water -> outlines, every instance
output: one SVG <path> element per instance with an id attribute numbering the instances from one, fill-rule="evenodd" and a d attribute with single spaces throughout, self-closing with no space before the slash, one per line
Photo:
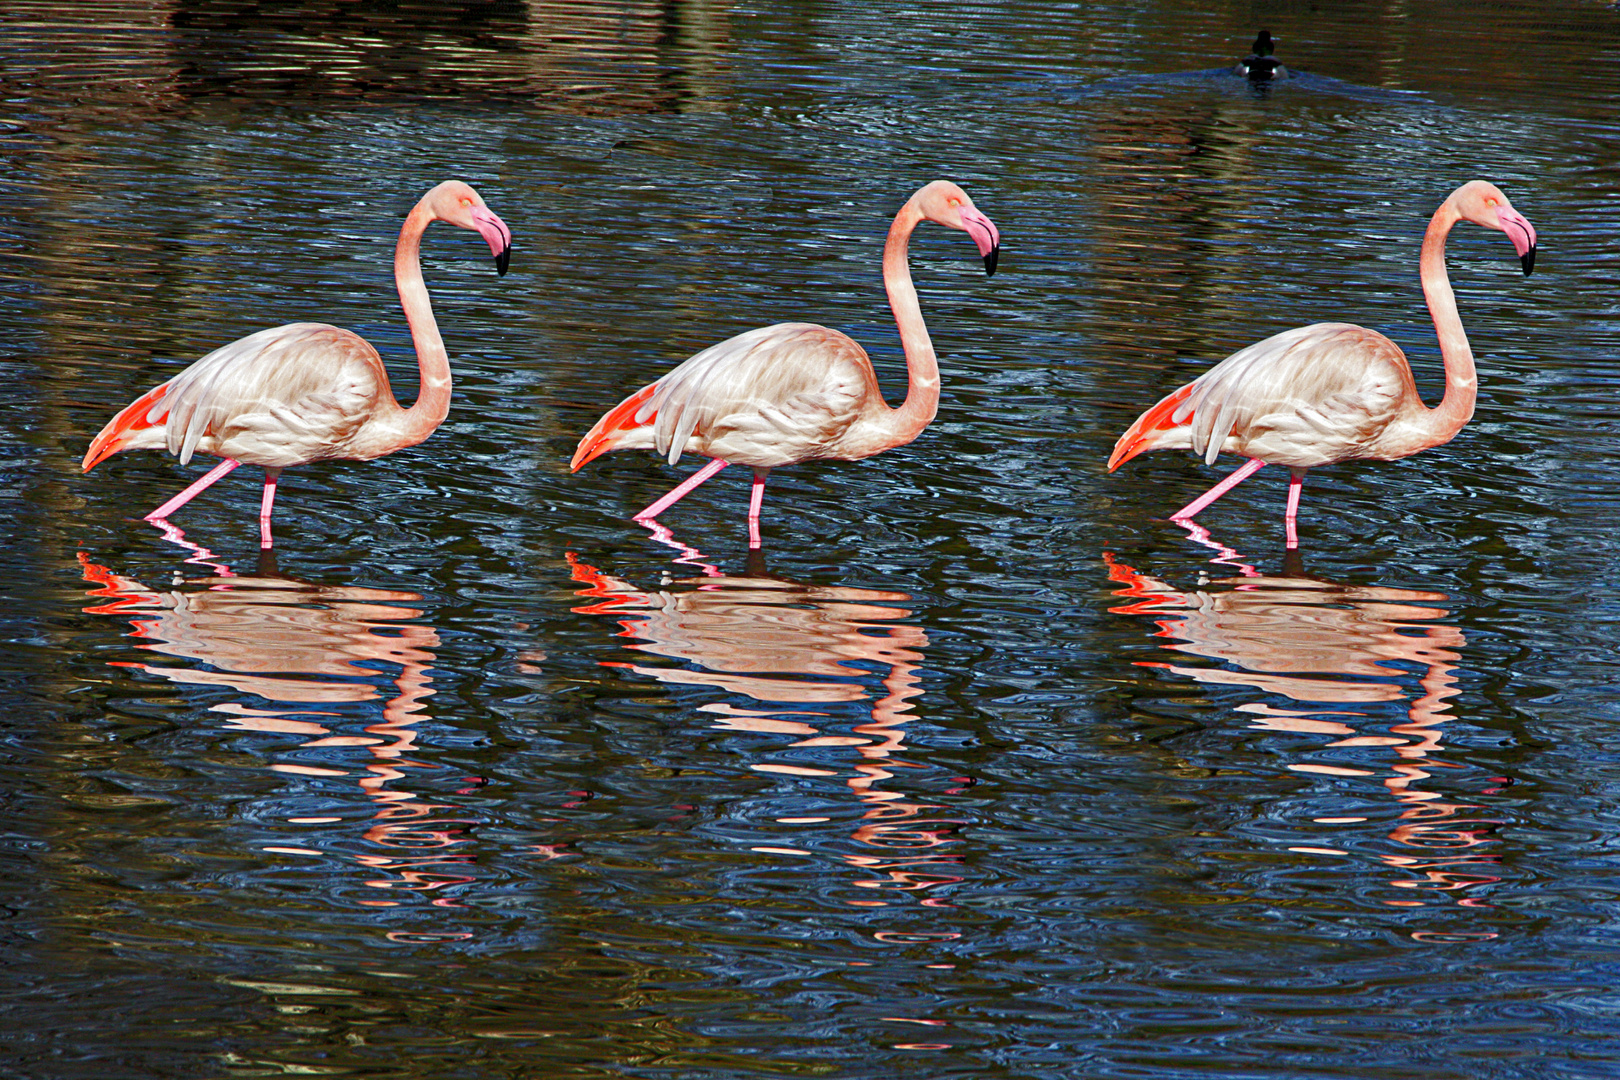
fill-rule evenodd
<path id="1" fill-rule="evenodd" d="M 5 831 L 3 1076 L 708 1076 L 1611 1077 L 1616 1068 L 1617 616 L 1613 99 L 1617 15 L 1599 4 L 1045 7 L 408 5 L 257 12 L 204 0 L 172 5 L 11 5 L 0 16 L 0 322 L 4 328 Z M 242 469 L 176 515 L 177 537 L 138 520 L 200 471 L 145 452 L 79 472 L 85 442 L 118 407 L 204 352 L 257 328 L 306 318 L 348 326 L 378 344 L 408 401 L 415 364 L 390 283 L 393 236 L 419 193 L 449 176 L 471 181 L 517 233 L 512 276 L 496 278 L 477 237 L 436 227 L 423 266 L 458 377 L 449 421 L 424 445 L 369 464 L 316 464 L 282 478 L 274 561 L 256 554 L 256 470 Z M 1198 534 L 1162 520 L 1220 474 L 1173 452 L 1102 470 L 1114 438 L 1148 403 L 1236 348 L 1305 322 L 1349 318 L 1396 338 L 1432 403 L 1441 369 L 1415 276 L 1421 228 L 1447 191 L 1475 176 L 1498 182 L 1542 235 L 1536 275 L 1523 279 L 1502 236 L 1459 226 L 1448 262 L 1482 375 L 1477 417 L 1453 443 L 1401 462 L 1320 469 L 1306 481 L 1300 558 L 1282 553 L 1283 476 L 1262 472 L 1201 516 Z M 769 481 L 761 557 L 746 552 L 746 469 L 723 472 L 646 530 L 626 519 L 688 472 L 627 452 L 566 472 L 578 436 L 621 396 L 695 350 L 758 324 L 810 317 L 864 341 L 894 402 L 904 369 L 877 273 L 884 229 L 910 191 L 941 175 L 960 182 L 1003 231 L 1001 271 L 986 281 L 965 238 L 925 226 L 911 261 L 945 376 L 939 419 L 915 444 L 870 460 L 781 469 Z M 1262 91 L 1221 73 L 1264 24 L 1300 79 Z"/>

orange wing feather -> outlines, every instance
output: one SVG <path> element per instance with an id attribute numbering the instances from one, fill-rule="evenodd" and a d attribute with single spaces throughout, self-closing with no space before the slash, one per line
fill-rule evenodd
<path id="1" fill-rule="evenodd" d="M 1143 413 L 1117 441 L 1107 465 L 1109 473 L 1138 454 L 1153 448 L 1155 434 L 1184 426 L 1171 420 L 1173 414 L 1192 392 L 1194 384 L 1190 383 L 1177 389 Z"/>
<path id="2" fill-rule="evenodd" d="M 570 463 L 570 471 L 574 472 L 597 456 L 614 449 L 623 433 L 650 425 L 656 419 L 656 412 L 638 423 L 634 415 L 657 389 L 658 383 L 652 383 L 640 389 L 604 415 L 580 441 Z"/>
<path id="3" fill-rule="evenodd" d="M 167 407 L 160 411 L 155 420 L 149 415 L 158 401 L 166 395 L 170 384 L 164 383 L 142 395 L 112 418 L 92 441 L 82 462 L 82 469 L 87 472 L 104 459 L 124 449 L 133 433 L 149 429 L 162 423 L 167 415 Z"/>

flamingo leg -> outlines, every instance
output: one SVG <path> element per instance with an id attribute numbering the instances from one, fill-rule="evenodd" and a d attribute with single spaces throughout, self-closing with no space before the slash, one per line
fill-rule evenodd
<path id="1" fill-rule="evenodd" d="M 237 460 L 226 458 L 209 472 L 175 496 L 147 515 L 144 520 L 151 521 L 166 519 L 168 515 L 187 503 L 194 497 L 235 468 L 241 463 Z"/>
<path id="2" fill-rule="evenodd" d="M 748 517 L 749 537 L 749 546 L 751 550 L 761 548 L 762 542 L 760 533 L 759 520 L 765 483 L 770 470 L 756 467 L 752 484 Z"/>
<path id="3" fill-rule="evenodd" d="M 1242 555 L 1234 549 L 1214 539 L 1207 529 L 1188 519 L 1176 519 L 1176 523 L 1188 531 L 1190 538 L 1195 542 L 1217 552 L 1217 556 L 1208 561 L 1212 564 L 1223 564 L 1236 567 L 1243 576 L 1250 577 L 1261 576 L 1255 566 L 1241 561 Z"/>
<path id="4" fill-rule="evenodd" d="M 1286 542 L 1286 549 L 1297 549 L 1298 543 L 1296 524 L 1297 512 L 1302 489 L 1303 471 L 1292 471 L 1285 518 Z"/>
<path id="5" fill-rule="evenodd" d="M 1265 465 L 1264 461 L 1251 457 L 1246 463 L 1195 500 L 1171 515 L 1170 520 L 1175 521 L 1189 520 L 1226 493 L 1232 488 Z"/>
<path id="6" fill-rule="evenodd" d="M 679 564 L 687 564 L 699 567 L 706 577 L 725 577 L 716 565 L 703 561 L 705 557 L 699 550 L 686 544 L 675 537 L 667 527 L 653 520 L 639 520 L 639 523 L 650 530 L 655 541 L 675 549 L 681 553 L 673 562 Z"/>
<path id="7" fill-rule="evenodd" d="M 155 526 L 159 528 L 165 539 L 195 553 L 183 561 L 189 564 L 196 564 L 210 567 L 218 577 L 232 577 L 237 576 L 227 564 L 216 561 L 217 557 L 211 551 L 186 539 L 183 530 L 165 519 L 150 519 Z"/>
<path id="8" fill-rule="evenodd" d="M 272 540 L 270 522 L 272 509 L 281 468 L 266 468 L 259 520 L 261 533 L 261 549 L 266 550 L 272 548 Z"/>
<path id="9" fill-rule="evenodd" d="M 729 462 L 715 457 L 705 466 L 655 502 L 633 516 L 632 520 L 643 521 L 652 519 L 683 497 L 696 487 L 727 466 Z"/>

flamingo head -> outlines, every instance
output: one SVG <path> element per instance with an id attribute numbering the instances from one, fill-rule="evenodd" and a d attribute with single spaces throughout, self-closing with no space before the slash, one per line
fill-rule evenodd
<path id="1" fill-rule="evenodd" d="M 1527 219 L 1513 208 L 1505 195 L 1496 186 L 1484 181 L 1473 181 L 1458 189 L 1452 197 L 1461 216 L 1482 226 L 1504 232 L 1515 246 L 1524 273 L 1529 276 L 1534 266 L 1537 239 L 1535 229 Z"/>
<path id="2" fill-rule="evenodd" d="M 424 199 L 436 219 L 478 232 L 486 241 L 494 257 L 498 274 L 505 275 L 509 266 L 511 243 L 511 232 L 504 222 L 485 205 L 481 197 L 471 186 L 459 181 L 445 181 L 430 191 Z"/>
<path id="3" fill-rule="evenodd" d="M 993 222 L 975 207 L 970 197 L 957 185 L 948 181 L 935 181 L 925 186 L 914 195 L 912 200 L 924 218 L 948 227 L 964 231 L 974 240 L 983 259 L 987 275 L 993 275 L 997 265 L 999 250 L 999 233 Z"/>

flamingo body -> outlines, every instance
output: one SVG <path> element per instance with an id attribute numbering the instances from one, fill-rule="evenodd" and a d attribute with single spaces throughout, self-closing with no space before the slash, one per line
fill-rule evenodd
<path id="1" fill-rule="evenodd" d="M 895 217 L 885 249 L 884 279 L 907 358 L 909 383 L 906 401 L 898 410 L 887 405 L 866 351 L 844 333 L 811 323 L 781 323 L 745 332 L 695 354 L 655 382 L 639 389 L 603 416 L 581 440 L 569 466 L 573 472 L 605 451 L 649 447 L 674 464 L 687 449 L 712 458 L 710 464 L 639 514 L 635 519 L 647 522 L 730 461 L 753 466 L 755 473 L 749 513 L 750 547 L 759 547 L 758 516 L 766 474 L 774 467 L 815 459 L 857 460 L 913 441 L 936 415 L 939 392 L 938 363 L 921 314 L 906 258 L 910 234 L 921 221 L 928 220 L 970 233 L 990 273 L 994 273 L 999 247 L 999 231 L 956 184 L 937 180 L 916 192 Z"/>
<path id="2" fill-rule="evenodd" d="M 1239 351 L 1149 409 L 1120 439 L 1109 462 L 1110 471 L 1141 452 L 1159 449 L 1191 449 L 1211 464 L 1223 452 L 1303 469 L 1356 458 L 1393 459 L 1412 434 L 1404 420 L 1420 419 L 1425 412 L 1403 352 L 1384 335 L 1354 324 L 1322 323 L 1285 331 Z"/>
<path id="3" fill-rule="evenodd" d="M 1477 394 L 1477 374 L 1444 265 L 1444 242 L 1454 224 L 1464 219 L 1506 233 L 1514 245 L 1526 275 L 1532 271 L 1536 247 L 1535 230 L 1496 187 L 1480 180 L 1459 187 L 1438 207 L 1426 230 L 1420 263 L 1421 277 L 1445 363 L 1447 387 L 1440 405 L 1431 409 L 1423 403 L 1402 350 L 1384 335 L 1350 323 L 1322 323 L 1282 332 L 1229 356 L 1193 382 L 1180 387 L 1143 413 L 1117 441 L 1107 465 L 1110 472 L 1140 453 L 1157 449 L 1192 449 L 1211 464 L 1222 451 L 1250 459 L 1238 471 L 1172 516 L 1173 520 L 1188 520 L 1266 462 L 1286 465 L 1292 472 L 1286 521 L 1288 546 L 1297 546 L 1295 519 L 1303 473 L 1308 468 L 1351 459 L 1395 460 L 1451 440 L 1471 418 Z"/>
<path id="4" fill-rule="evenodd" d="M 196 452 L 267 467 L 281 468 L 334 458 L 368 460 L 396 449 L 401 434 L 389 407 L 399 414 L 381 359 L 372 345 L 352 332 L 325 324 L 295 323 L 256 332 L 209 353 L 169 381 L 143 395 L 112 419 L 96 438 L 87 454 L 88 468 L 117 451 L 161 448 L 187 464 Z"/>
<path id="5" fill-rule="evenodd" d="M 115 452 L 139 449 L 165 449 L 186 465 L 198 451 L 224 459 L 214 471 L 146 517 L 161 519 L 241 462 L 266 468 L 265 492 L 261 505 L 261 546 L 270 547 L 269 518 L 277 478 L 282 468 L 328 459 L 369 460 L 421 442 L 432 433 L 447 415 L 451 384 L 448 360 L 420 271 L 418 244 L 429 223 L 439 220 L 481 233 L 495 256 L 498 271 L 504 275 L 510 250 L 510 231 L 469 185 L 450 180 L 429 191 L 408 215 L 396 247 L 396 282 L 418 354 L 422 392 L 409 410 L 396 403 L 381 356 L 367 341 L 350 331 L 321 323 L 294 323 L 256 332 L 211 352 L 121 410 L 93 439 L 81 465 L 86 472 Z"/>
<path id="6" fill-rule="evenodd" d="M 575 469 L 607 450 L 650 447 L 674 465 L 685 450 L 760 469 L 823 458 L 860 459 L 886 448 L 878 423 L 888 410 L 866 351 L 842 332 L 809 323 L 782 323 L 749 331 L 701 351 L 603 417 L 583 439 L 571 465 Z"/>

